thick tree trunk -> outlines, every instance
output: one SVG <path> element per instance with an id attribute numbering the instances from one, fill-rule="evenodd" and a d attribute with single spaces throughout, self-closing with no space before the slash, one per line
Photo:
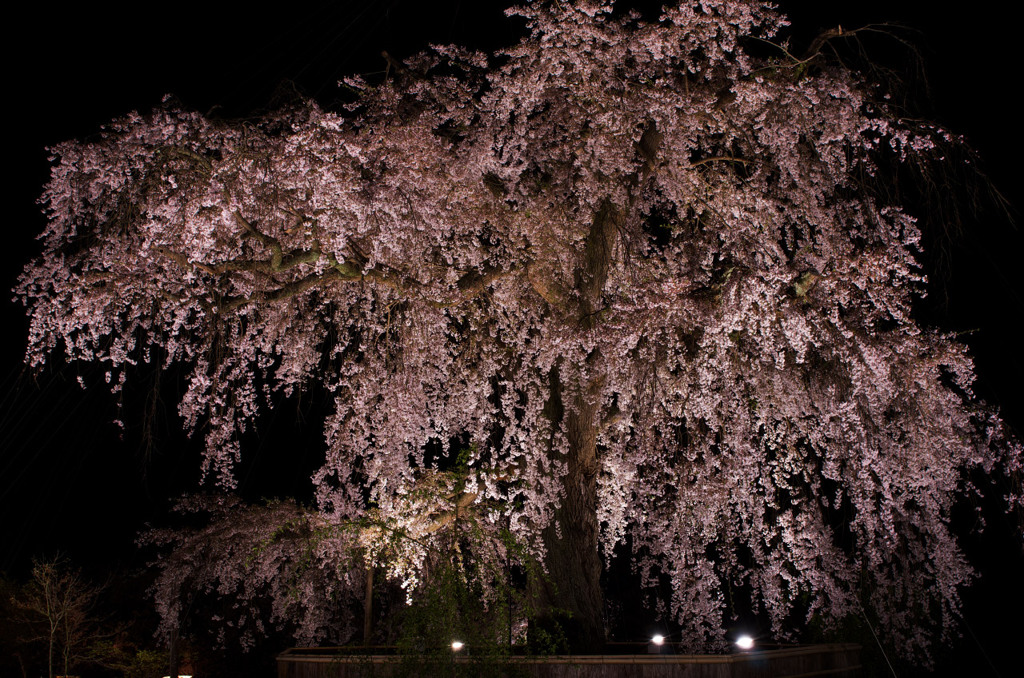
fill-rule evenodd
<path id="1" fill-rule="evenodd" d="M 372 564 L 367 563 L 366 568 L 364 605 L 364 616 L 363 641 L 364 645 L 369 646 L 372 640 L 373 620 L 373 586 L 374 568 Z"/>
<path id="2" fill-rule="evenodd" d="M 599 529 L 597 518 L 597 488 L 596 429 L 594 425 L 595 408 L 591 406 L 566 416 L 570 450 L 567 475 L 563 478 L 564 497 L 555 517 L 560 531 L 553 524 L 544 531 L 543 536 L 547 552 L 546 563 L 548 578 L 537 583 L 540 604 L 549 611 L 547 620 L 548 632 L 556 636 L 563 634 L 571 650 L 580 653 L 601 653 L 604 645 L 603 596 L 600 584 L 602 565 L 598 549 Z"/>
<path id="3" fill-rule="evenodd" d="M 168 645 L 169 674 L 170 678 L 177 678 L 179 675 L 179 655 L 178 650 L 179 630 L 176 625 L 171 632 Z"/>
<path id="4" fill-rule="evenodd" d="M 601 653 L 604 645 L 603 593 L 600 582 L 602 564 L 599 552 L 599 526 L 597 516 L 597 478 L 599 469 L 597 443 L 600 370 L 592 369 L 600 364 L 600 355 L 596 352 L 588 357 L 591 377 L 583 392 L 568 408 L 562 401 L 562 390 L 557 372 L 552 375 L 551 405 L 548 414 L 553 421 L 563 421 L 569 445 L 568 468 L 563 480 L 563 498 L 555 516 L 557 522 L 542 533 L 547 551 L 546 565 L 549 579 L 537 583 L 539 603 L 550 612 L 547 623 L 557 621 L 558 627 L 550 630 L 564 635 L 572 652 Z M 602 304 L 602 294 L 611 263 L 613 250 L 621 220 L 621 212 L 607 200 L 595 215 L 574 283 L 577 295 L 576 322 L 580 332 L 597 331 Z"/>

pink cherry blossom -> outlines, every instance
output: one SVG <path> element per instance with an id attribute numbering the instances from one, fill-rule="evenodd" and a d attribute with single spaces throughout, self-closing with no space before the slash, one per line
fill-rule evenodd
<path id="1" fill-rule="evenodd" d="M 972 397 L 972 360 L 955 338 L 915 322 L 911 303 L 924 292 L 917 221 L 870 187 L 886 156 L 927 157 L 947 132 L 900 120 L 859 76 L 822 57 L 808 66 L 748 53 L 749 35 L 770 41 L 787 23 L 769 4 L 731 0 L 680 1 L 654 23 L 613 15 L 608 0 L 526 5 L 530 37 L 496 56 L 443 46 L 409 61 L 406 71 L 378 84 L 348 80 L 359 96 L 346 111 L 327 111 L 312 102 L 254 120 L 219 122 L 169 105 L 114 121 L 93 139 L 58 144 L 43 201 L 49 218 L 39 258 L 24 269 L 17 291 L 32 318 L 27 362 L 40 366 L 53 351 L 106 365 L 115 391 L 133 364 L 159 354 L 191 371 L 178 409 L 188 429 L 206 440 L 203 476 L 230 490 L 243 432 L 281 395 L 318 381 L 334 399 L 324 427 L 327 461 L 313 478 L 318 509 L 292 517 L 306 525 L 342 525 L 368 517 L 415 533 L 426 510 L 409 497 L 433 475 L 424 446 L 461 437 L 475 446 L 465 489 L 482 517 L 504 522 L 556 576 L 583 583 L 550 599 L 600 634 L 599 560 L 629 536 L 636 568 L 647 582 L 672 581 L 668 609 L 693 649 L 721 646 L 726 588 L 747 585 L 779 638 L 792 634 L 793 613 L 832 622 L 868 606 L 908 655 L 923 655 L 939 639 L 919 632 L 912 610 L 932 609 L 944 636 L 953 633 L 961 589 L 974 577 L 949 528 L 951 506 L 973 469 L 1020 468 L 1020 446 L 1006 437 L 997 414 Z M 328 621 L 301 598 L 280 598 L 289 552 L 262 553 L 255 577 L 234 580 L 226 569 L 201 575 L 197 585 L 229 591 L 264 587 L 275 601 L 270 622 L 296 618 L 301 639 L 321 638 Z M 360 583 L 338 568 L 346 548 L 362 548 L 414 591 L 424 552 L 385 545 L 370 532 L 349 543 L 323 541 L 321 588 L 338 591 Z M 179 588 L 186 571 L 169 568 L 157 587 Z M 266 530 L 250 508 L 244 525 Z"/>

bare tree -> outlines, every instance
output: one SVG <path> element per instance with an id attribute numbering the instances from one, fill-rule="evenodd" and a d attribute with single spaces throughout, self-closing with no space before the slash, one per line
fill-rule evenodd
<path id="1" fill-rule="evenodd" d="M 13 601 L 15 609 L 21 611 L 31 635 L 24 640 L 47 643 L 48 677 L 54 678 L 56 668 L 60 668 L 63 675 L 67 675 L 74 664 L 84 658 L 87 648 L 99 635 L 97 618 L 94 614 L 95 605 L 103 587 L 90 583 L 64 558 L 58 555 L 49 560 L 34 560 L 31 580 Z"/>

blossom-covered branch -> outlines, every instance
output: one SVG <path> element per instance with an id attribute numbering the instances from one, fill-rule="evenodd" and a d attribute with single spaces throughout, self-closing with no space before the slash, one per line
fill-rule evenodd
<path id="1" fill-rule="evenodd" d="M 928 608 L 948 634 L 971 573 L 949 529 L 950 512 L 968 471 L 1020 468 L 1020 446 L 1007 438 L 997 414 L 974 399 L 972 361 L 955 337 L 918 324 L 911 307 L 924 292 L 918 223 L 877 188 L 888 163 L 928 157 L 952 138 L 941 129 L 906 126 L 857 75 L 818 54 L 794 69 L 789 56 L 746 50 L 751 38 L 774 40 L 787 23 L 769 4 L 731 0 L 684 1 L 666 8 L 657 23 L 613 13 L 610 1 L 526 4 L 529 38 L 496 56 L 445 46 L 415 57 L 384 83 L 346 82 L 359 96 L 345 111 L 327 111 L 311 102 L 253 120 L 224 123 L 168 106 L 113 122 L 95 140 L 59 144 L 44 199 L 49 219 L 41 257 L 27 267 L 16 290 L 32 317 L 28 361 L 38 366 L 58 347 L 71 359 L 103 361 L 114 373 L 155 353 L 192 370 L 178 410 L 189 429 L 206 437 L 204 473 L 231 487 L 241 433 L 281 394 L 317 381 L 334 401 L 324 427 L 327 460 L 313 478 L 321 519 L 341 523 L 365 516 L 372 506 L 399 516 L 407 492 L 454 455 L 453 442 L 472 444 L 466 492 L 493 522 L 503 521 L 562 581 L 535 594 L 550 608 L 572 611 L 578 647 L 595 647 L 602 641 L 601 559 L 628 535 L 645 581 L 671 580 L 669 609 L 694 649 L 722 643 L 727 587 L 745 585 L 779 637 L 793 633 L 792 619 L 836 620 L 867 605 L 910 654 L 933 643 L 910 614 Z"/>

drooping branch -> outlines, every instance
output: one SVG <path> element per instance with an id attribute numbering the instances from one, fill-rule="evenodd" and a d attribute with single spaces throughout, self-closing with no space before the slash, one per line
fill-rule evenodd
<path id="1" fill-rule="evenodd" d="M 269 262 L 271 272 L 281 270 L 283 256 L 283 249 L 279 241 L 275 238 L 263 233 L 237 212 L 234 212 L 233 216 L 235 220 L 248 234 L 254 238 L 264 246 L 271 250 L 271 258 Z"/>
<path id="2" fill-rule="evenodd" d="M 387 287 L 437 308 L 453 307 L 468 302 L 483 292 L 495 281 L 514 272 L 493 268 L 487 269 L 483 272 L 472 271 L 463 275 L 456 283 L 457 294 L 447 300 L 429 296 L 428 286 L 410 277 L 401 275 L 385 266 L 364 270 L 356 263 L 350 261 L 340 262 L 329 256 L 330 267 L 321 273 L 314 273 L 265 291 L 258 291 L 243 297 L 227 297 L 219 308 L 226 313 L 254 303 L 273 303 L 293 298 L 315 288 L 341 282 L 371 282 Z M 214 264 L 191 261 L 183 254 L 164 247 L 156 247 L 156 251 L 167 257 L 183 268 L 196 268 L 214 276 L 235 272 L 243 272 L 269 274 L 283 272 L 302 264 L 314 264 L 323 256 L 317 249 L 292 251 L 272 260 L 236 260 Z"/>
<path id="3" fill-rule="evenodd" d="M 329 268 L 323 272 L 311 274 L 278 286 L 273 290 L 259 291 L 244 297 L 228 297 L 220 307 L 222 311 L 232 311 L 252 303 L 275 302 L 290 299 L 313 288 L 339 282 L 363 281 L 382 285 L 438 308 L 454 307 L 471 300 L 480 294 L 495 281 L 515 272 L 493 266 L 464 273 L 456 282 L 452 295 L 444 295 L 444 287 L 433 293 L 433 287 L 380 262 L 374 268 L 364 269 L 367 257 L 353 244 L 354 257 L 341 263 L 334 255 L 322 253 L 319 241 L 315 239 L 312 248 L 285 250 L 278 239 L 262 232 L 236 211 L 234 218 L 247 234 L 272 251 L 270 259 L 251 259 L 241 258 L 213 263 L 191 260 L 184 254 L 163 246 L 156 246 L 154 250 L 170 259 L 183 269 L 195 268 L 216 277 L 231 273 L 242 272 L 270 275 L 286 272 L 303 264 L 314 265 L 322 258 L 326 258 Z"/>
<path id="4" fill-rule="evenodd" d="M 189 427 L 206 435 L 208 460 L 227 477 L 240 456 L 244 430 L 271 402 L 253 384 L 288 393 L 318 379 L 335 398 L 325 422 L 325 464 L 315 479 L 322 520 L 351 521 L 373 513 L 409 532 L 448 527 L 469 500 L 543 555 L 566 595 L 547 592 L 551 608 L 571 609 L 591 646 L 602 640 L 599 544 L 610 553 L 627 538 L 652 587 L 672 582 L 671 611 L 694 649 L 721 646 L 725 587 L 736 581 L 749 590 L 780 634 L 806 612 L 838 620 L 872 587 L 874 608 L 911 649 L 927 646 L 904 611 L 921 608 L 956 617 L 959 589 L 970 577 L 947 527 L 960 475 L 1015 457 L 996 416 L 972 399 L 972 362 L 954 338 L 918 325 L 912 310 L 921 286 L 918 227 L 892 194 L 858 180 L 891 160 L 933 156 L 944 131 L 908 123 L 840 63 L 824 69 L 747 52 L 748 37 L 773 41 L 786 22 L 765 4 L 718 0 L 667 8 L 658 25 L 620 16 L 600 0 L 587 4 L 529 3 L 531 37 L 498 59 L 446 48 L 410 61 L 415 83 L 358 88 L 359 103 L 343 116 L 306 104 L 237 125 L 169 109 L 117 123 L 97 139 L 63 146 L 46 194 L 49 223 L 42 257 L 25 270 L 18 292 L 32 312 L 32 359 L 63 343 L 75 357 L 129 364 L 140 350 L 139 338 L 165 346 L 172 359 L 199 363 L 180 407 Z M 457 437 L 471 441 L 479 482 L 460 498 L 446 485 L 426 508 L 405 492 L 447 461 L 426 450 Z M 413 586 L 423 561 L 410 551 L 392 575 Z M 837 512 L 853 516 L 843 546 L 832 536 Z M 289 303 L 306 295 L 325 304 Z"/>
<path id="5" fill-rule="evenodd" d="M 319 274 L 313 274 L 291 282 L 269 291 L 257 291 L 250 295 L 242 297 L 227 297 L 220 306 L 221 311 L 230 312 L 251 304 L 272 303 L 283 301 L 296 297 L 314 288 L 341 281 L 356 281 L 361 278 L 356 275 L 346 276 L 337 268 L 331 268 Z"/>

